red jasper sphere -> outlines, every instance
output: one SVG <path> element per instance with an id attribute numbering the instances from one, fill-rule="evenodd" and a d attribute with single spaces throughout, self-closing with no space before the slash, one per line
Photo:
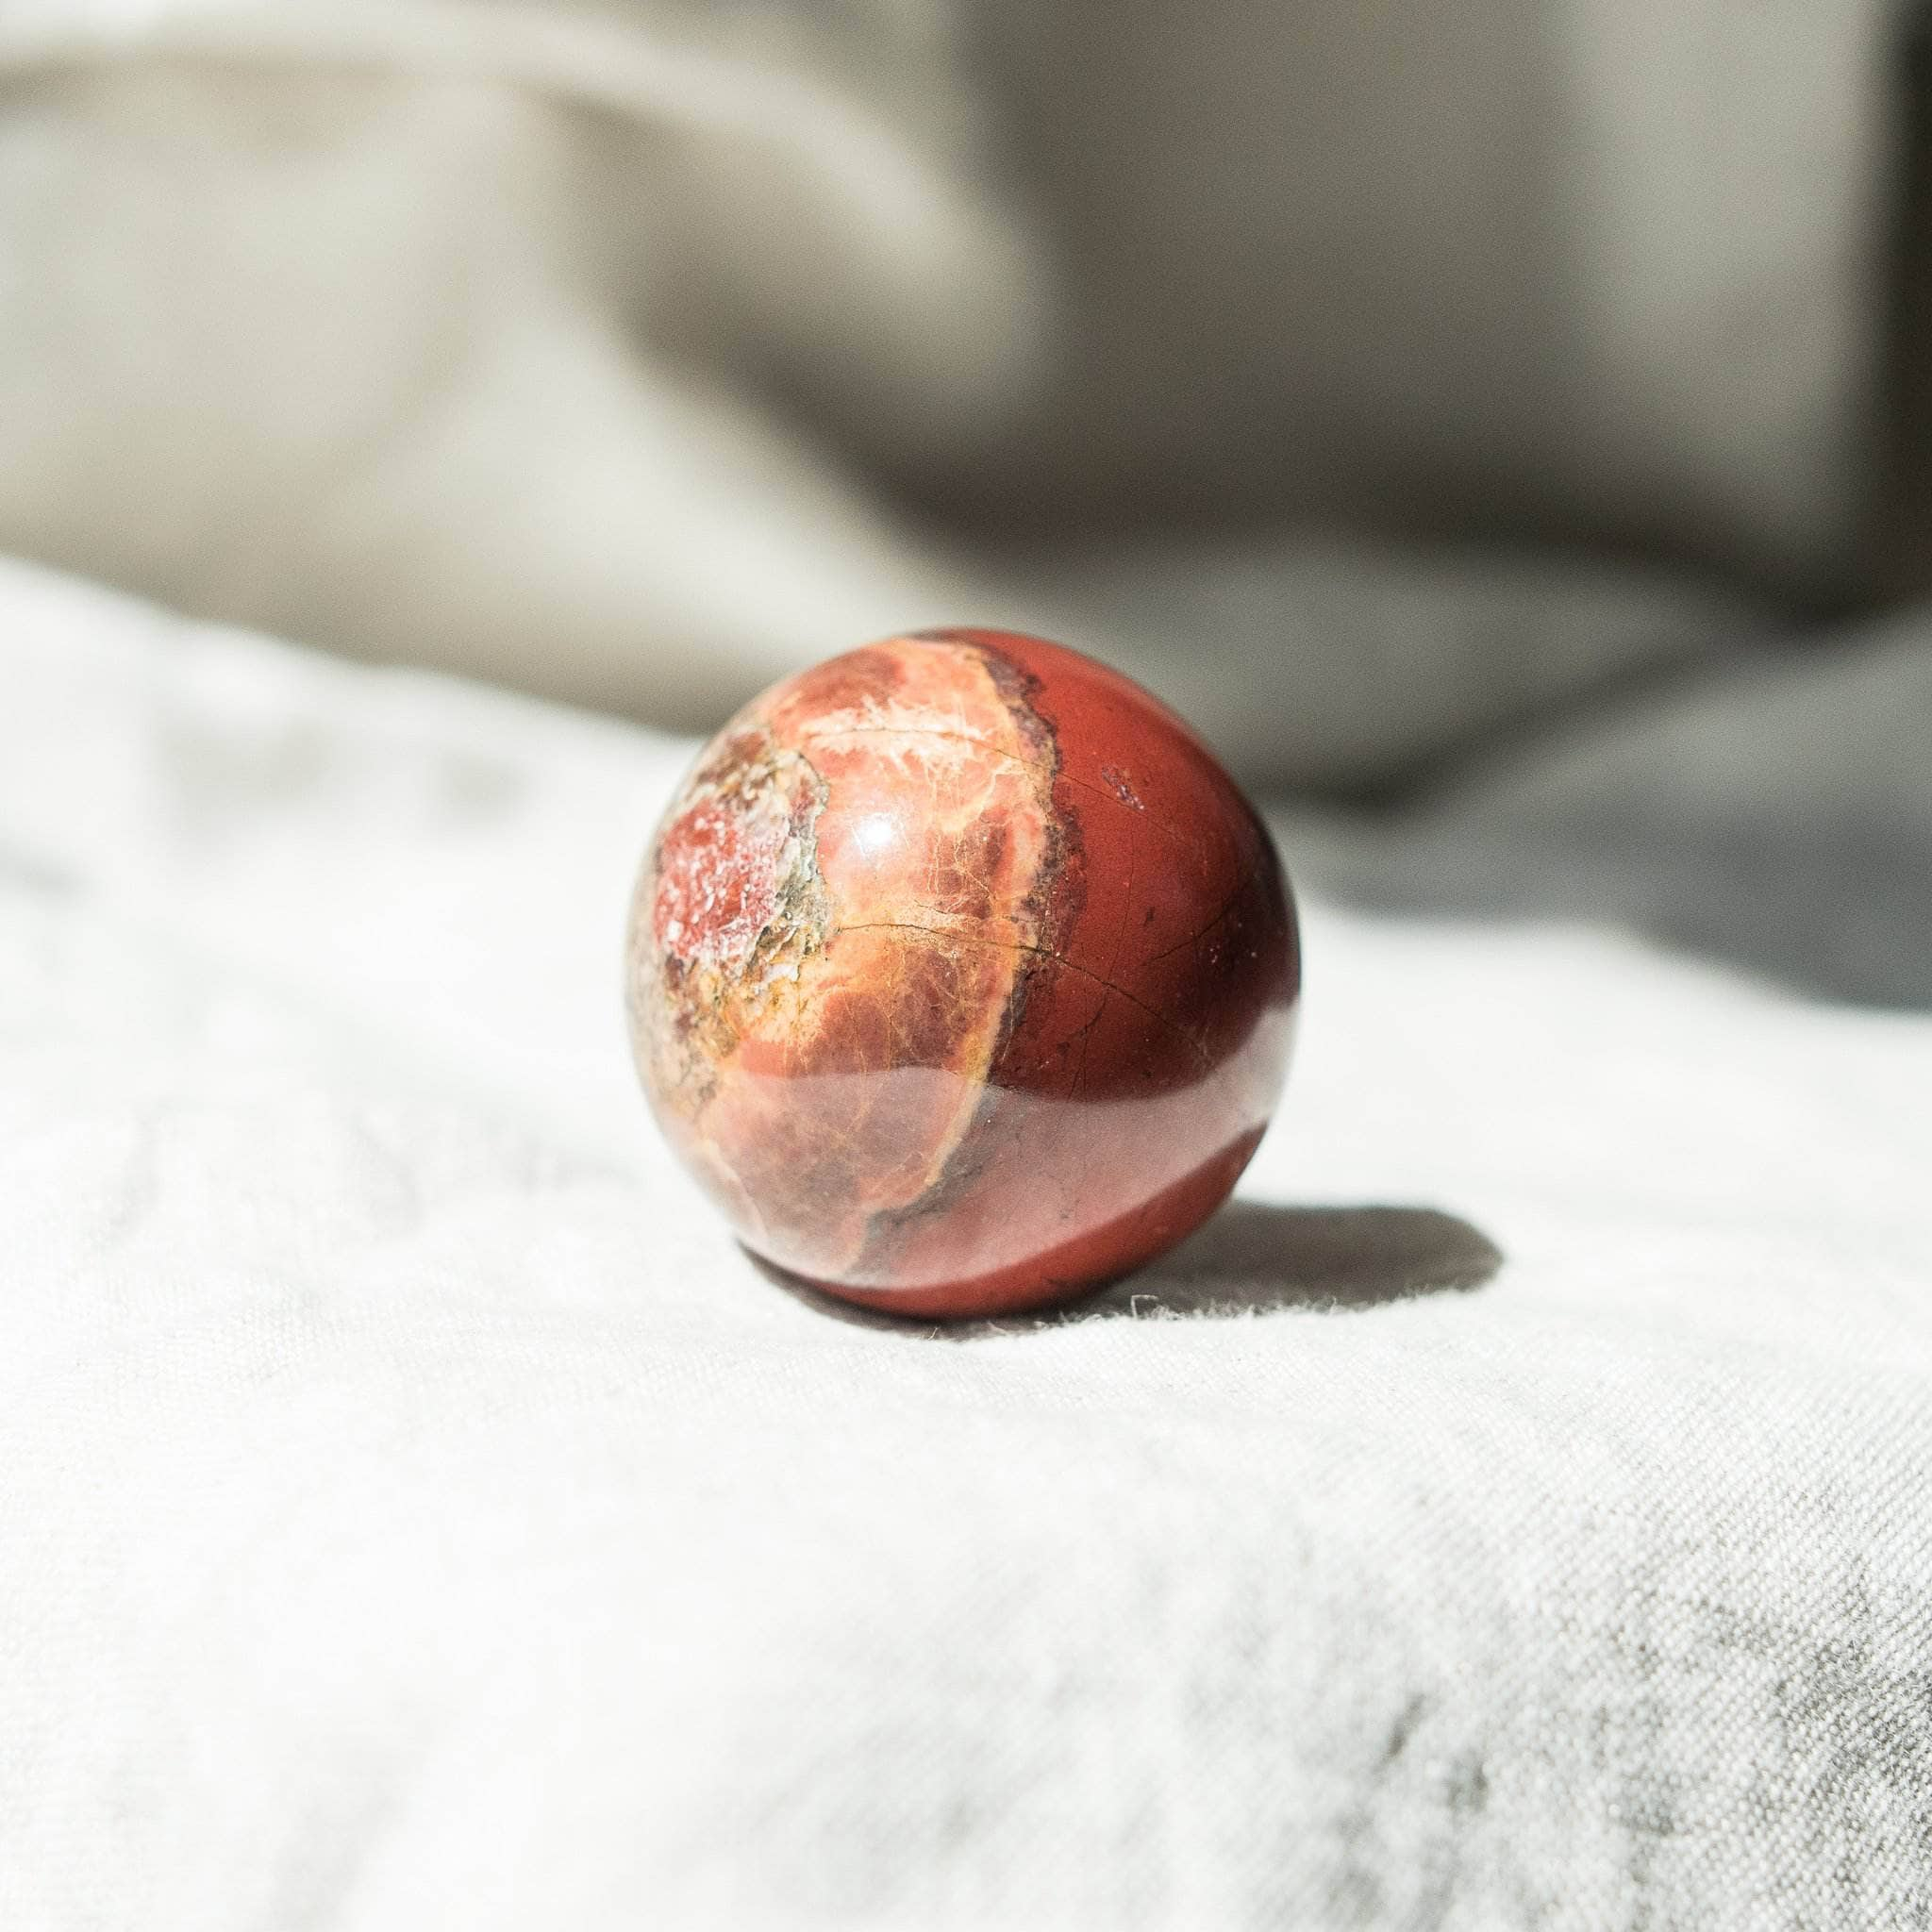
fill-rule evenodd
<path id="1" fill-rule="evenodd" d="M 897 637 L 838 657 L 771 688 L 707 745 L 659 825 L 639 883 L 628 941 L 628 994 L 637 1061 L 659 1125 L 754 1252 L 838 1297 L 914 1315 L 989 1315 L 1058 1301 L 1136 1267 L 1194 1230 L 1226 1196 L 1261 1138 L 1284 1078 L 1300 981 L 1295 916 L 1271 838 L 1225 771 L 1177 716 L 1127 678 L 1071 650 L 1026 636 L 962 628 Z"/>

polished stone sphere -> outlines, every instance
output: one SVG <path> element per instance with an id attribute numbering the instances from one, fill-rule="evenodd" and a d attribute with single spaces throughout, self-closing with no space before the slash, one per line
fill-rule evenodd
<path id="1" fill-rule="evenodd" d="M 1064 647 L 1007 632 L 958 629 L 895 637 L 826 660 L 761 694 L 706 746 L 658 825 L 636 891 L 626 967 L 637 1064 L 660 1127 L 755 1254 L 840 1298 L 919 1316 L 991 1315 L 1060 1301 L 1137 1267 L 1195 1229 L 1225 1197 L 1262 1137 L 1286 1071 L 1300 980 L 1295 916 L 1271 838 L 1231 778 L 1180 719 L 1125 676 Z"/>

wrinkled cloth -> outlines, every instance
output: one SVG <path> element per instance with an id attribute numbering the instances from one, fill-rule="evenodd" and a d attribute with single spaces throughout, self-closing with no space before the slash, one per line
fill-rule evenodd
<path id="1" fill-rule="evenodd" d="M 1230 1209 L 1167 1260 L 1061 1317 L 946 1331 L 836 1315 L 758 1274 L 655 1141 L 626 1064 L 617 963 L 631 868 L 690 744 L 425 674 L 356 668 L 10 565 L 0 575 L 0 1922 L 15 1932 L 125 1928 L 952 1928 L 1914 1926 L 1932 1889 L 1932 1019 L 1795 999 L 1596 925 L 1435 924 L 1307 906 L 1307 1021 L 1284 1110 Z"/>

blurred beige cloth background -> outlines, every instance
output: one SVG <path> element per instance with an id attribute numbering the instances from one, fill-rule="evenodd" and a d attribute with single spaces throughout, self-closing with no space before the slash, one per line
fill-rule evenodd
<path id="1" fill-rule="evenodd" d="M 1858 583 L 1897 8 L 1884 0 L 1509 0 L 1475 11 L 1219 0 L 1192 8 L 858 0 L 824 5 L 187 5 L 0 0 L 0 542 L 182 607 L 365 654 L 441 664 L 680 726 L 708 722 L 781 668 L 880 631 L 935 619 L 1013 622 L 1083 641 L 1140 671 L 1256 774 L 1334 787 L 1381 781 L 1484 728 L 1735 637 L 1751 611 L 1840 598 Z"/>

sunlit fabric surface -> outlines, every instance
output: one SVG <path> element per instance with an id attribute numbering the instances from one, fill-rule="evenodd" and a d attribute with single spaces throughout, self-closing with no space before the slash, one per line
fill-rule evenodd
<path id="1" fill-rule="evenodd" d="M 947 1335 L 838 1318 L 760 1277 L 655 1142 L 626 1067 L 616 972 L 629 867 L 688 745 L 451 681 L 343 665 L 9 566 L 0 582 L 0 1923 L 11 1927 L 761 1927 L 1509 1926 L 1911 1924 L 1931 1887 L 1926 1657 L 1932 1652 L 1931 1020 L 1796 1000 L 1599 928 L 1419 924 L 1309 907 L 1306 1041 L 1286 1109 L 1231 1210 L 1176 1257 L 1062 1321 Z"/>

